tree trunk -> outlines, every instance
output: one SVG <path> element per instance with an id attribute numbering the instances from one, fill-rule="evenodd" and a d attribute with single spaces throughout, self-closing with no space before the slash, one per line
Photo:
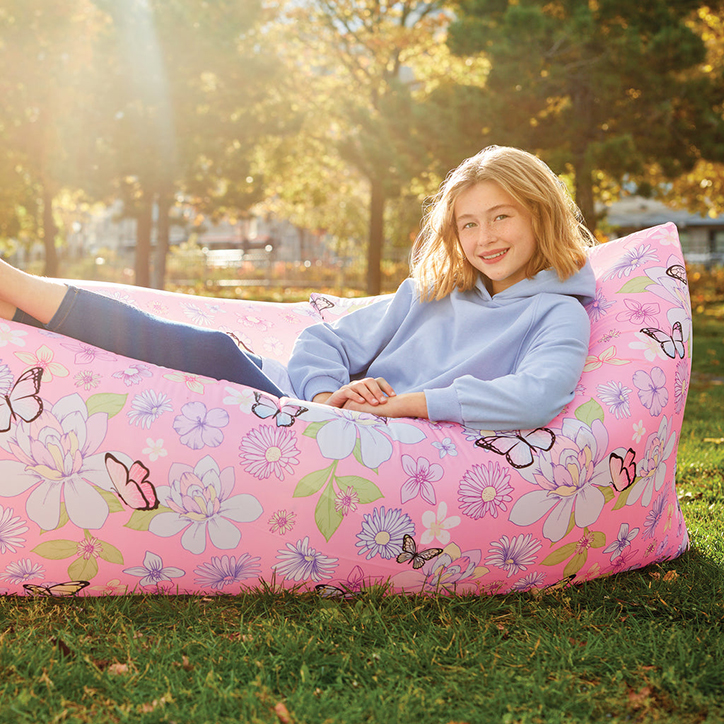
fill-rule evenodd
<path id="1" fill-rule="evenodd" d="M 596 225 L 596 217 L 593 190 L 593 166 L 590 159 L 589 149 L 592 139 L 590 135 L 594 126 L 594 94 L 590 87 L 588 78 L 579 77 L 574 82 L 571 94 L 574 116 L 577 120 L 577 127 L 572 145 L 573 162 L 575 175 L 575 190 L 576 202 L 582 214 L 585 225 L 594 233 Z"/>
<path id="2" fill-rule="evenodd" d="M 585 151 L 583 151 L 574 155 L 575 189 L 576 203 L 581 211 L 585 225 L 594 233 L 596 226 L 596 216 L 593 191 L 593 169 Z"/>
<path id="3" fill-rule="evenodd" d="M 156 248 L 156 255 L 154 267 L 154 288 L 159 289 L 165 289 L 166 268 L 167 256 L 169 248 L 170 226 L 170 211 L 172 204 L 172 195 L 167 193 L 160 193 L 158 199 L 157 245 Z"/>
<path id="4" fill-rule="evenodd" d="M 367 294 L 372 295 L 378 295 L 381 291 L 381 270 L 382 252 L 384 240 L 384 213 L 386 201 L 382 178 L 371 178 L 370 216 L 367 261 Z"/>
<path id="5" fill-rule="evenodd" d="M 43 218 L 43 236 L 45 251 L 44 276 L 58 277 L 58 257 L 55 242 L 58 230 L 53 217 L 53 194 L 45 183 L 42 190 Z"/>
<path id="6" fill-rule="evenodd" d="M 135 284 L 138 286 L 150 287 L 150 255 L 153 205 L 150 200 L 145 200 L 140 209 L 137 219 L 135 262 Z"/>

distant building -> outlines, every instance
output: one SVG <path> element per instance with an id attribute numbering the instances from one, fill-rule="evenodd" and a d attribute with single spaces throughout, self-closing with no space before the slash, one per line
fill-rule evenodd
<path id="1" fill-rule="evenodd" d="M 694 214 L 684 210 L 674 210 L 659 201 L 634 196 L 630 196 L 614 203 L 607 207 L 606 220 L 618 237 L 643 229 L 669 222 L 675 223 L 678 229 L 686 262 L 712 266 L 724 264 L 724 216 L 710 217 Z"/>
<path id="2" fill-rule="evenodd" d="M 193 212 L 189 209 L 176 209 L 176 218 L 172 217 L 169 234 L 171 248 L 193 240 L 199 248 L 212 253 L 234 251 L 239 260 L 246 255 L 259 260 L 263 257 L 269 257 L 276 261 L 297 262 L 328 260 L 330 255 L 326 235 L 297 227 L 287 221 L 268 216 L 253 216 L 233 221 L 225 217 L 217 222 L 206 219 L 199 225 L 193 223 Z M 97 255 L 107 250 L 120 256 L 132 258 L 136 244 L 136 219 L 122 216 L 123 206 L 121 202 L 116 202 L 108 207 L 93 209 L 68 233 L 66 251 L 70 256 Z M 156 245 L 157 217 L 154 213 L 152 233 L 152 246 Z"/>

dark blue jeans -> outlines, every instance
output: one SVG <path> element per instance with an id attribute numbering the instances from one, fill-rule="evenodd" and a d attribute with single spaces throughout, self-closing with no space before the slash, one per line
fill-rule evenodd
<path id="1" fill-rule="evenodd" d="M 282 391 L 261 370 L 262 358 L 240 349 L 231 337 L 223 332 L 171 321 L 149 314 L 123 302 L 86 290 L 70 286 L 57 312 L 48 324 L 44 325 L 20 310 L 15 314 L 14 321 L 41 327 L 123 356 L 177 370 L 241 384 L 282 397 Z"/>

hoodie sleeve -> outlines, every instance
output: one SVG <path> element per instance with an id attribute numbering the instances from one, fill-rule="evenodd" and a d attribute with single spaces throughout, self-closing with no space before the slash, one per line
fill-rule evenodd
<path id="1" fill-rule="evenodd" d="M 416 300 L 414 282 L 408 278 L 401 285 L 395 294 L 349 314 L 332 323 L 315 324 L 302 331 L 294 345 L 288 365 L 288 370 L 295 393 L 300 399 L 309 400 L 321 392 L 334 392 L 353 378 L 363 376 L 370 364 L 393 337 Z"/>
<path id="2" fill-rule="evenodd" d="M 531 429 L 549 424 L 574 397 L 574 391 L 582 373 L 589 346 L 590 322 L 587 312 L 579 302 L 571 298 L 547 311 L 538 324 L 513 373 L 491 380 L 478 379 L 472 374 L 460 377 L 447 388 L 425 390 L 429 419 L 434 420 L 447 420 L 457 422 L 473 429 L 488 430 L 504 430 Z"/>

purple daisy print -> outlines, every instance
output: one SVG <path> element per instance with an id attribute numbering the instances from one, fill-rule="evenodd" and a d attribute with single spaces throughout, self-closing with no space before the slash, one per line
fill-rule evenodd
<path id="1" fill-rule="evenodd" d="M 135 397 L 131 404 L 131 409 L 126 413 L 130 421 L 134 425 L 149 429 L 153 423 L 160 415 L 173 409 L 169 397 L 163 393 L 152 391 L 154 390 L 146 390 Z"/>
<path id="2" fill-rule="evenodd" d="M 674 390 L 675 413 L 680 413 L 686 402 L 689 384 L 689 368 L 687 362 L 682 360 L 678 362 L 675 373 Z"/>
<path id="3" fill-rule="evenodd" d="M 609 302 L 603 294 L 601 289 L 596 291 L 594 299 L 586 308 L 590 318 L 591 322 L 597 322 L 608 313 L 608 311 L 614 304 L 614 302 Z"/>
<path id="4" fill-rule="evenodd" d="M 373 514 L 365 514 L 362 529 L 357 535 L 358 540 L 356 546 L 362 550 L 358 552 L 359 556 L 366 553 L 367 560 L 379 554 L 381 558 L 388 559 L 395 557 L 401 552 L 404 535 L 407 534 L 414 537 L 415 527 L 410 517 L 399 509 L 393 509 L 386 511 L 384 506 L 379 509 L 374 509 Z"/>
<path id="5" fill-rule="evenodd" d="M 467 516 L 476 519 L 489 515 L 493 518 L 497 518 L 499 511 L 507 511 L 507 505 L 512 499 L 511 495 L 513 488 L 510 484 L 510 476 L 507 468 L 501 468 L 498 462 L 491 462 L 487 466 L 476 464 L 464 474 L 458 489 L 458 499 L 461 511 Z"/>
<path id="6" fill-rule="evenodd" d="M 309 538 L 305 537 L 294 544 L 288 543 L 285 548 L 278 551 L 277 559 L 281 562 L 273 567 L 278 573 L 290 580 L 298 581 L 311 579 L 316 582 L 331 578 L 337 565 L 338 559 L 330 557 L 309 546 Z"/>
<path id="7" fill-rule="evenodd" d="M 25 540 L 21 535 L 29 530 L 25 520 L 14 514 L 14 508 L 4 508 L 0 504 L 0 554 L 15 553 L 17 549 L 24 547 Z"/>
<path id="8" fill-rule="evenodd" d="M 147 365 L 139 363 L 134 363 L 123 369 L 113 373 L 112 377 L 123 381 L 126 386 L 136 385 L 140 383 L 143 379 L 152 377 L 152 373 L 150 369 Z"/>
<path id="9" fill-rule="evenodd" d="M 38 563 L 34 563 L 28 558 L 24 558 L 10 563 L 6 566 L 4 571 L 0 578 L 8 581 L 13 584 L 20 584 L 31 581 L 35 579 L 44 579 L 45 570 L 42 565 Z"/>
<path id="10" fill-rule="evenodd" d="M 199 566 L 193 571 L 197 576 L 195 583 L 200 586 L 207 587 L 217 590 L 221 590 L 228 586 L 235 584 L 245 579 L 258 577 L 261 572 L 258 562 L 260 561 L 260 557 L 253 557 L 247 552 L 238 557 L 225 555 L 221 557 L 213 556 L 210 561 Z"/>
<path id="11" fill-rule="evenodd" d="M 629 395 L 633 391 L 618 381 L 612 381 L 597 386 L 598 396 L 603 403 L 608 406 L 610 412 L 614 415 L 616 419 L 622 419 L 630 417 Z"/>
<path id="12" fill-rule="evenodd" d="M 532 565 L 536 559 L 536 553 L 541 547 L 541 543 L 530 534 L 515 536 L 510 539 L 505 535 L 493 543 L 485 562 L 507 571 L 508 577 L 527 570 L 527 566 Z"/>
<path id="13" fill-rule="evenodd" d="M 284 480 L 286 474 L 292 474 L 294 465 L 298 464 L 298 456 L 300 452 L 296 445 L 296 436 L 294 432 L 285 427 L 269 426 L 263 425 L 247 433 L 242 440 L 240 445 L 242 464 L 247 472 L 259 479 L 266 479 L 273 475 L 280 480 Z"/>

